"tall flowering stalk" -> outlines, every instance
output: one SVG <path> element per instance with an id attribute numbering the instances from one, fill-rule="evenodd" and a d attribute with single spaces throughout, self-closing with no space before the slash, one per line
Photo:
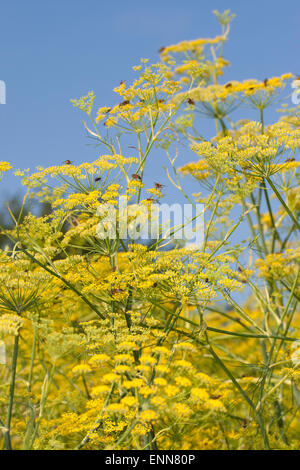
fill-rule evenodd
<path id="1" fill-rule="evenodd" d="M 10 243 L 0 254 L 0 333 L 7 350 L 7 363 L 0 365 L 1 384 L 0 421 L 3 437 L 0 444 L 5 449 L 298 449 L 300 423 L 297 411 L 300 399 L 299 380 L 300 348 L 299 342 L 300 256 L 299 245 L 300 215 L 299 171 L 300 121 L 298 108 L 289 108 L 286 92 L 290 80 L 299 81 L 289 73 L 261 80 L 225 81 L 222 76 L 229 63 L 223 56 L 233 16 L 227 11 L 216 15 L 222 29 L 216 37 L 183 42 L 160 48 L 160 63 L 150 65 L 144 58 L 134 69 L 138 75 L 131 85 L 123 81 L 114 90 L 118 96 L 115 103 L 106 103 L 95 111 L 94 92 L 71 102 L 85 114 L 85 130 L 101 152 L 92 162 L 76 165 L 68 159 L 62 165 L 36 169 L 34 173 L 17 171 L 28 189 L 19 218 L 13 215 L 14 229 L 1 231 Z M 117 223 L 114 237 L 98 235 L 110 232 L 113 223 L 107 212 L 129 229 L 151 219 L 153 205 L 162 203 L 168 190 L 167 185 L 173 185 L 182 199 L 194 208 L 200 203 L 205 205 L 205 227 L 201 246 L 171 237 L 181 228 L 174 223 L 167 235 L 162 226 L 157 237 L 143 243 L 131 235 L 123 236 Z M 30 212 L 22 219 L 22 212 L 32 197 L 51 203 L 51 215 L 38 217 Z M 279 119 L 272 123 L 267 122 L 265 109 L 281 102 Z M 211 120 L 216 135 L 204 135 L 203 119 Z M 147 186 L 149 169 L 155 165 L 158 180 Z M 187 189 L 192 178 L 199 188 L 196 194 Z M 121 196 L 128 201 L 128 213 L 121 205 Z M 8 171 L 11 165 L 2 161 L 0 171 Z M 258 118 L 254 121 L 248 119 L 250 109 Z M 177 155 L 184 164 L 177 164 Z"/>

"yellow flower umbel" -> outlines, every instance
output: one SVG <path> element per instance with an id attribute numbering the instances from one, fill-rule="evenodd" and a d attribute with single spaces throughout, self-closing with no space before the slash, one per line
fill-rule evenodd
<path id="1" fill-rule="evenodd" d="M 3 173 L 9 171 L 12 167 L 9 162 L 4 161 L 0 161 L 0 173 Z"/>
<path id="2" fill-rule="evenodd" d="M 216 14 L 222 30 L 215 37 L 182 42 L 160 49 L 161 61 L 155 65 L 144 59 L 135 67 L 136 79 L 131 83 L 123 81 L 114 88 L 115 100 L 95 106 L 95 95 L 91 92 L 72 103 L 85 113 L 85 129 L 96 145 L 95 161 L 75 163 L 71 157 L 60 165 L 16 172 L 28 188 L 20 213 L 8 206 L 12 223 L 8 229 L 2 221 L 0 261 L 0 328 L 1 352 L 5 350 L 6 362 L 1 354 L 0 415 L 0 449 L 87 450 L 174 450 L 299 449 L 300 420 L 297 413 L 300 385 L 299 333 L 300 264 L 300 203 L 298 150 L 300 146 L 299 108 L 283 106 L 284 116 L 272 122 L 264 110 L 281 97 L 290 73 L 263 80 L 225 81 L 221 76 L 229 63 L 223 56 L 232 15 L 227 11 Z M 153 207 L 161 207 L 162 196 L 167 203 L 187 203 L 194 211 L 197 202 L 204 204 L 204 225 L 197 219 L 195 230 L 201 230 L 199 244 L 184 238 L 166 237 L 162 226 L 158 236 L 138 240 L 130 233 L 122 234 L 116 222 L 124 221 L 125 227 L 150 220 Z M 52 204 L 49 213 L 40 215 L 29 210 L 34 199 Z M 175 215 L 170 228 L 171 235 L 179 227 Z M 203 117 L 212 119 L 212 128 L 201 125 Z M 1 162 L 0 172 L 8 171 L 10 164 Z M 234 121 L 234 112 L 238 108 L 239 122 Z M 193 187 L 185 177 L 195 179 Z M 112 237 L 109 228 L 116 228 Z M 212 136 L 204 135 L 206 128 Z"/>

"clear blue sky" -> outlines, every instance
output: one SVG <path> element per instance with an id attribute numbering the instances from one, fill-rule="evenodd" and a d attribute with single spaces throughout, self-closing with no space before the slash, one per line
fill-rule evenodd
<path id="1" fill-rule="evenodd" d="M 232 64 L 225 79 L 263 78 L 289 72 L 300 74 L 299 47 L 300 0 L 254 0 L 250 1 L 234 0 L 180 0 L 153 0 L 149 1 L 135 0 L 52 0 L 47 2 L 39 0 L 12 0 L 1 3 L 0 54 L 1 59 L 0 78 L 7 83 L 7 105 L 0 105 L 0 159 L 12 162 L 14 167 L 33 168 L 37 165 L 59 164 L 67 158 L 78 163 L 95 159 L 100 151 L 88 145 L 81 121 L 84 116 L 69 103 L 70 98 L 81 96 L 90 90 L 96 91 L 96 105 L 108 105 L 116 99 L 111 89 L 124 79 L 130 81 L 134 74 L 131 67 L 139 62 L 140 57 L 147 57 L 154 61 L 159 60 L 157 51 L 160 47 L 186 39 L 213 36 L 219 32 L 218 25 L 211 11 L 229 9 L 237 15 L 232 24 L 230 39 L 226 47 L 225 54 Z M 18 185 L 9 177 L 2 182 L 6 192 L 13 193 Z M 153 178 L 161 174 L 159 161 L 148 170 L 148 177 Z"/>

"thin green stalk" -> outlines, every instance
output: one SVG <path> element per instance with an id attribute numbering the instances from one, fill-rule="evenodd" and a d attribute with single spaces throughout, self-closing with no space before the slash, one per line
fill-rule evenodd
<path id="1" fill-rule="evenodd" d="M 86 445 L 89 441 L 89 434 L 97 430 L 101 421 L 101 417 L 113 394 L 115 387 L 115 383 L 113 383 L 104 403 L 103 407 L 96 420 L 93 427 L 92 428 L 86 435 L 78 445 L 75 449 L 75 450 L 79 450 Z"/>
<path id="2" fill-rule="evenodd" d="M 251 194 L 251 200 L 255 208 L 257 221 L 259 229 L 259 233 L 261 238 L 263 249 L 265 256 L 268 252 L 267 247 L 265 241 L 263 229 L 261 221 L 260 212 L 260 208 L 261 196 L 259 196 L 259 198 L 257 202 L 255 200 L 253 194 Z M 261 186 L 260 189 L 260 193 L 258 194 L 261 194 Z"/>
<path id="3" fill-rule="evenodd" d="M 294 230 L 294 225 L 292 225 L 289 229 L 289 230 L 286 236 L 281 245 L 281 247 L 280 251 L 283 252 L 283 250 L 284 250 L 287 243 Z"/>
<path id="4" fill-rule="evenodd" d="M 11 437 L 10 433 L 11 431 L 11 424 L 12 414 L 14 399 L 15 383 L 17 363 L 19 346 L 19 333 L 15 337 L 13 351 L 11 370 L 11 374 L 10 387 L 9 395 L 8 410 L 6 422 L 6 428 L 4 432 L 4 436 L 5 446 L 6 450 L 12 450 Z"/>
<path id="5" fill-rule="evenodd" d="M 30 450 L 31 449 L 38 434 L 40 424 L 41 420 L 43 417 L 44 411 L 48 397 L 49 393 L 50 386 L 53 380 L 53 378 L 55 371 L 56 366 L 56 362 L 54 362 L 50 371 L 50 374 L 47 372 L 42 386 L 39 415 L 34 428 L 33 434 L 31 438 L 29 443 L 28 450 Z"/>
<path id="6" fill-rule="evenodd" d="M 270 450 L 268 438 L 265 428 L 264 422 L 261 413 L 256 409 L 255 405 L 248 395 L 239 384 L 230 371 L 214 350 L 211 345 L 207 334 L 205 334 L 208 345 L 209 350 L 213 357 L 223 370 L 230 379 L 235 387 L 236 387 L 245 400 L 251 408 L 256 416 L 257 422 L 260 428 L 264 443 L 266 450 Z"/>
<path id="7" fill-rule="evenodd" d="M 281 203 L 285 209 L 291 219 L 296 227 L 300 232 L 300 225 L 296 219 L 294 215 L 289 208 L 283 199 L 281 195 L 274 184 L 270 178 L 271 177 L 266 177 L 266 179 L 276 195 L 278 199 Z"/>
<path id="8" fill-rule="evenodd" d="M 33 369 L 35 356 L 37 337 L 37 329 L 35 325 L 34 324 L 33 339 L 32 350 L 31 357 L 29 374 L 28 379 L 28 391 L 30 394 L 31 390 L 32 383 Z"/>
<path id="9" fill-rule="evenodd" d="M 269 197 L 267 189 L 265 185 L 263 185 L 263 190 L 264 192 L 267 205 L 271 221 L 273 233 L 272 238 L 272 246 L 271 251 L 272 253 L 274 252 L 276 237 L 280 243 L 281 242 L 280 237 L 277 230 L 273 214 Z"/>

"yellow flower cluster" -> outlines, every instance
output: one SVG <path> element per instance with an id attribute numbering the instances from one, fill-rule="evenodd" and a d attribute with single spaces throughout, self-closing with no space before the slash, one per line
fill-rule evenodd
<path id="1" fill-rule="evenodd" d="M 131 85 L 123 81 L 114 90 L 119 97 L 116 105 L 100 107 L 94 119 L 93 112 L 95 97 L 92 92 L 73 102 L 90 120 L 84 127 L 98 145 L 106 148 L 94 162 L 76 164 L 68 159 L 61 165 L 16 172 L 29 189 L 19 214 L 9 208 L 13 224 L 1 226 L 0 277 L 0 338 L 5 341 L 6 363 L 0 365 L 1 382 L 0 407 L 0 449 L 86 450 L 227 449 L 299 449 L 300 420 L 297 411 L 300 381 L 299 338 L 300 261 L 299 234 L 300 195 L 297 151 L 300 146 L 299 110 L 284 108 L 285 116 L 273 123 L 266 123 L 265 110 L 279 95 L 291 73 L 267 79 L 219 84 L 218 79 L 229 62 L 222 57 L 229 31 L 230 12 L 216 13 L 222 32 L 214 38 L 184 41 L 160 50 L 162 62 L 150 65 L 145 58 L 134 69 L 139 75 Z M 159 237 L 137 240 L 129 231 L 123 237 L 118 228 L 111 237 L 109 227 L 125 220 L 126 228 L 149 220 L 155 203 L 159 206 L 162 197 L 168 197 L 165 173 L 174 187 L 171 200 L 188 203 L 194 210 L 196 201 L 205 204 L 205 225 L 201 227 L 203 239 L 197 244 L 164 235 L 164 226 L 160 226 Z M 28 203 L 36 199 L 52 204 L 48 215 L 34 215 Z M 209 140 L 203 135 L 202 116 L 213 118 L 216 128 L 215 136 Z M 201 186 L 201 193 L 191 194 L 191 187 L 182 177 L 192 175 Z M 239 105 L 242 121 L 236 122 L 228 116 Z M 189 150 L 201 158 L 189 163 Z M 0 172 L 8 171 L 10 164 L 1 161 Z M 124 210 L 120 196 L 131 203 Z M 248 107 L 255 115 L 253 122 L 248 119 Z M 160 170 L 158 163 L 165 156 L 165 168 Z M 111 209 L 116 221 L 105 218 Z M 177 223 L 171 221 L 170 231 L 177 229 Z M 176 167 L 177 155 L 182 168 Z M 101 225 L 106 236 L 100 236 Z M 100 122 L 106 129 L 100 132 Z"/>
<path id="2" fill-rule="evenodd" d="M 258 267 L 260 276 L 269 279 L 271 278 L 280 279 L 284 276 L 288 276 L 293 273 L 295 268 L 292 263 L 296 255 L 293 250 L 286 250 L 286 253 L 276 253 L 268 254 L 265 259 L 258 259 L 256 262 L 256 266 Z M 298 255 L 299 258 L 299 252 Z"/>
<path id="3" fill-rule="evenodd" d="M 12 168 L 12 167 L 9 162 L 4 161 L 0 161 L 0 173 L 7 172 L 8 170 Z"/>
<path id="4" fill-rule="evenodd" d="M 293 129 L 289 124 L 281 122 L 276 123 L 267 127 L 264 133 L 261 132 L 261 125 L 257 122 L 249 122 L 236 131 L 230 133 L 224 137 L 217 137 L 214 143 L 206 141 L 192 145 L 192 150 L 206 159 L 199 163 L 186 165 L 183 171 L 188 172 L 197 177 L 200 169 L 200 178 L 203 174 L 203 170 L 206 170 L 205 164 L 217 171 L 221 173 L 232 172 L 233 170 L 244 171 L 246 175 L 251 174 L 258 177 L 275 173 L 278 169 L 278 165 L 273 163 L 277 163 L 283 153 L 282 150 L 287 151 L 295 151 L 300 145 L 300 134 L 299 129 Z M 279 164 L 284 166 L 286 162 Z"/>
<path id="5" fill-rule="evenodd" d="M 234 98 L 252 96 L 258 91 L 262 91 L 271 95 L 278 89 L 282 88 L 285 81 L 294 77 L 290 72 L 279 77 L 273 77 L 261 82 L 254 79 L 243 81 L 245 82 L 232 81 L 225 84 L 217 84 L 206 86 L 199 86 L 190 90 L 190 91 L 183 93 L 178 93 L 175 100 L 177 101 L 191 100 L 194 102 L 206 102 L 223 101 L 229 98 Z"/>
<path id="6" fill-rule="evenodd" d="M 13 314 L 2 314 L 0 318 L 0 337 L 4 338 L 5 336 L 12 335 L 17 335 L 20 329 L 24 322 L 24 320 L 18 316 Z"/>

